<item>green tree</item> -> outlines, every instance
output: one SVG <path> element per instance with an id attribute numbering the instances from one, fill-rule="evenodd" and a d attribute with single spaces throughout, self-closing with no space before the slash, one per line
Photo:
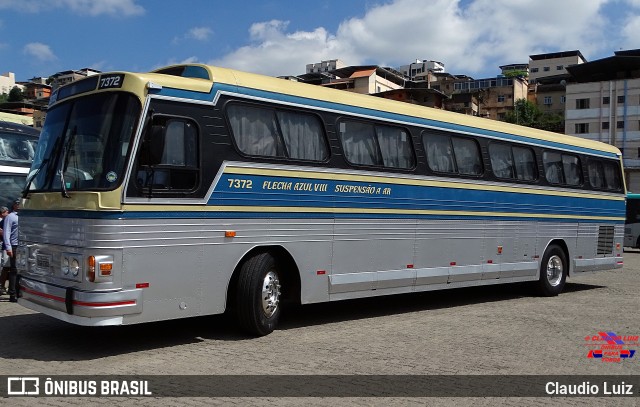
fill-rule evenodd
<path id="1" fill-rule="evenodd" d="M 505 120 L 510 123 L 513 123 L 529 127 L 537 127 L 536 125 L 542 113 L 540 111 L 537 105 L 525 99 L 518 99 L 514 104 L 514 109 L 506 113 Z"/>
<path id="2" fill-rule="evenodd" d="M 3 94 L 0 94 L 0 103 L 4 103 L 7 102 L 8 96 L 9 95 L 5 93 L 1 93 Z"/>
<path id="3" fill-rule="evenodd" d="M 22 102 L 24 99 L 24 95 L 21 89 L 16 86 L 12 88 L 9 94 L 7 102 Z"/>
<path id="4" fill-rule="evenodd" d="M 564 119 L 563 115 L 558 113 L 542 112 L 537 105 L 525 99 L 519 99 L 515 102 L 513 111 L 508 112 L 505 116 L 505 121 L 529 127 L 555 132 L 564 133 Z"/>

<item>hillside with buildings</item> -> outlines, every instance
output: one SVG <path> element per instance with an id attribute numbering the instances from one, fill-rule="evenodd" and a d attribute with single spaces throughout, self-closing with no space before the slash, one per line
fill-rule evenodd
<path id="1" fill-rule="evenodd" d="M 538 121 L 536 127 L 607 143 L 614 145 L 622 151 L 628 190 L 640 190 L 640 50 L 619 51 L 609 58 L 589 61 L 577 50 L 530 55 L 528 63 L 517 63 L 500 66 L 501 73 L 494 77 L 477 79 L 461 74 L 447 73 L 443 61 L 419 60 L 396 68 L 373 65 L 349 66 L 337 59 L 308 64 L 304 74 L 282 77 L 284 79 L 380 97 L 497 120 L 503 120 L 529 125 L 519 115 L 522 105 L 534 110 Z M 16 82 L 14 72 L 0 75 L 0 120 L 19 122 L 39 128 L 43 125 L 49 97 L 57 87 L 100 72 L 86 69 L 59 72 L 47 78 L 33 78 L 25 82 Z M 19 89 L 19 99 L 13 101 L 9 96 L 14 88 Z"/>

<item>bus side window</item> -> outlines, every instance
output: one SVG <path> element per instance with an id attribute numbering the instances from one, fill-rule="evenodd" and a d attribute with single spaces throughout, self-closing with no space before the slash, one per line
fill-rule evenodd
<path id="1" fill-rule="evenodd" d="M 169 119 L 160 117 L 159 123 L 154 123 L 149 131 L 145 136 L 141 149 L 138 170 L 136 176 L 136 183 L 139 188 L 150 188 L 154 190 L 191 190 L 197 186 L 198 176 L 198 156 L 197 152 L 198 134 L 196 125 L 189 120 L 174 118 Z"/>
<path id="2" fill-rule="evenodd" d="M 513 159 L 510 146 L 505 144 L 492 143 L 489 147 L 490 160 L 494 175 L 498 178 L 515 179 Z"/>
<path id="3" fill-rule="evenodd" d="M 455 173 L 457 172 L 454 162 L 453 150 L 451 144 L 450 137 L 438 134 L 430 134 L 427 136 L 423 133 L 423 139 L 427 138 L 425 144 L 427 152 L 427 161 L 430 169 L 436 172 Z"/>

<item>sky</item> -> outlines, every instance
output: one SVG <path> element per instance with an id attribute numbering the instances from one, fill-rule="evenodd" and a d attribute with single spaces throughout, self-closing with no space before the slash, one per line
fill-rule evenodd
<path id="1" fill-rule="evenodd" d="M 274 76 L 304 74 L 307 64 L 337 58 L 349 65 L 371 64 L 394 67 L 425 59 L 443 62 L 448 73 L 465 74 L 477 79 L 497 76 L 500 65 L 528 62 L 529 55 L 579 49 L 588 61 L 611 56 L 617 50 L 640 48 L 640 0 L 285 0 L 281 1 L 229 0 L 0 0 L 0 73 L 14 72 L 19 82 L 38 76 L 47 77 L 59 71 L 91 68 L 103 71 L 127 71 L 144 72 L 177 63 L 203 63 Z"/>

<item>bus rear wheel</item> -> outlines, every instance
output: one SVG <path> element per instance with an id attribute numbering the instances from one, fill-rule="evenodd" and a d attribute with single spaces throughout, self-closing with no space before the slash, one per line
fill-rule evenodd
<path id="1" fill-rule="evenodd" d="M 280 275 L 276 261 L 272 254 L 266 252 L 256 254 L 244 262 L 239 272 L 236 295 L 236 314 L 240 327 L 248 333 L 257 336 L 263 336 L 273 332 L 278 322 L 281 311 L 280 299 L 281 293 Z"/>
<path id="2" fill-rule="evenodd" d="M 541 262 L 540 277 L 537 283 L 537 291 L 543 296 L 556 296 L 561 293 L 566 281 L 568 270 L 568 264 L 565 252 L 562 248 L 556 245 L 550 245 L 546 251 Z"/>

